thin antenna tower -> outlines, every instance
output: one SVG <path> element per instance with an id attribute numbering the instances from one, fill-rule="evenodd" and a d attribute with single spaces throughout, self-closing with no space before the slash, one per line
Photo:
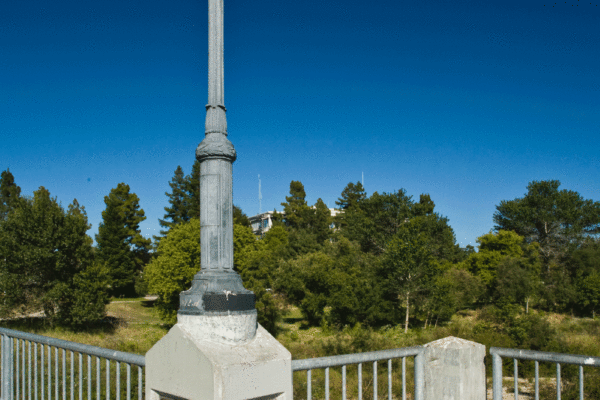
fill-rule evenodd
<path id="1" fill-rule="evenodd" d="M 260 173 L 258 176 L 258 190 L 259 208 L 259 214 L 263 213 L 262 212 L 262 201 L 261 186 Z"/>

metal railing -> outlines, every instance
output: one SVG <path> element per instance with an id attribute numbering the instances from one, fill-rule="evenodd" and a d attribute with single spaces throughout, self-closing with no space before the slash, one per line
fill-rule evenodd
<path id="1" fill-rule="evenodd" d="M 143 400 L 143 370 L 145 366 L 145 356 L 117 351 L 4 328 L 0 328 L 1 342 L 1 400 L 59 400 L 62 394 L 62 400 L 75 400 L 76 392 L 79 400 L 84 400 L 84 392 L 87 392 L 87 400 L 107 400 L 111 398 L 111 382 L 113 382 L 115 398 L 121 400 L 122 391 L 126 400 L 131 400 L 132 390 L 135 394 L 136 385 L 138 400 Z M 132 383 L 132 366 L 137 367 L 137 380 L 134 374 Z M 101 389 L 103 379 L 105 388 Z M 114 370 L 110 368 L 114 364 Z"/>
<path id="2" fill-rule="evenodd" d="M 514 393 L 515 399 L 518 399 L 519 392 L 518 383 L 518 360 L 526 360 L 535 361 L 535 400 L 539 400 L 539 362 L 550 362 L 556 364 L 556 383 L 557 399 L 561 400 L 561 364 L 570 364 L 579 366 L 579 396 L 580 400 L 584 400 L 584 366 L 600 367 L 600 358 L 587 356 L 536 351 L 491 347 L 489 352 L 492 356 L 493 384 L 493 400 L 502 400 L 502 357 L 513 358 L 514 368 Z"/>
<path id="3" fill-rule="evenodd" d="M 402 399 L 406 400 L 406 358 L 414 356 L 414 400 L 423 400 L 424 396 L 424 348 L 420 346 L 394 349 L 317 358 L 296 360 L 292 360 L 292 372 L 307 370 L 307 400 L 311 400 L 312 396 L 311 370 L 316 369 L 325 369 L 325 400 L 329 400 L 329 368 L 342 366 L 342 399 L 346 400 L 346 381 L 347 371 L 346 366 L 350 364 L 357 364 L 358 382 L 358 400 L 362 400 L 362 364 L 371 362 L 373 365 L 373 400 L 377 399 L 378 393 L 377 377 L 378 361 L 387 361 L 388 387 L 388 400 L 392 400 L 392 360 L 402 358 Z"/>

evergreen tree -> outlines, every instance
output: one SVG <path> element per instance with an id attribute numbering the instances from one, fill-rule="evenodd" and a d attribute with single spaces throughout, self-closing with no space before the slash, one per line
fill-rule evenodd
<path id="1" fill-rule="evenodd" d="M 305 228 L 309 225 L 309 221 L 311 210 L 306 201 L 306 195 L 303 184 L 298 181 L 291 181 L 290 186 L 290 196 L 286 196 L 286 202 L 281 204 L 284 208 L 285 217 L 284 217 L 286 226 L 291 229 L 300 229 Z"/>
<path id="2" fill-rule="evenodd" d="M 409 219 L 413 216 L 412 209 L 414 203 L 411 196 L 407 196 L 404 188 L 394 193 L 385 193 L 381 194 L 374 192 L 370 197 L 359 202 L 360 207 L 350 208 L 345 212 L 344 219 L 348 225 L 341 230 L 342 234 L 351 240 L 355 240 L 360 244 L 363 251 L 377 255 L 381 255 L 385 250 L 388 242 Z"/>
<path id="3" fill-rule="evenodd" d="M 93 261 L 92 239 L 85 232 L 90 228 L 84 208 L 75 199 L 66 212 L 43 186 L 34 193 L 33 198 L 22 198 L 20 206 L 8 214 L 5 221 L 0 226 L 0 291 L 2 298 L 0 305 L 0 313 L 6 317 L 12 313 L 33 312 L 43 310 L 50 321 L 75 327 L 97 322 L 104 317 L 104 307 L 107 301 L 106 284 L 102 270 Z"/>
<path id="4" fill-rule="evenodd" d="M 115 296 L 131 296 L 135 294 L 135 281 L 140 278 L 143 267 L 149 260 L 150 239 L 146 239 L 141 235 L 139 225 L 145 218 L 144 211 L 139 206 L 139 199 L 135 193 L 130 193 L 129 186 L 120 182 L 104 199 L 107 208 L 102 212 L 103 220 L 100 224 L 96 238 L 98 250 L 97 255 L 106 265 L 112 284 L 111 294 Z"/>
<path id="5" fill-rule="evenodd" d="M 188 214 L 189 218 L 200 218 L 200 162 L 196 159 L 193 165 L 191 174 L 185 177 L 187 194 L 188 194 Z"/>
<path id="6" fill-rule="evenodd" d="M 246 227 L 251 227 L 250 221 L 247 215 L 240 208 L 235 205 L 233 205 L 233 223 L 239 225 Z"/>
<path id="7" fill-rule="evenodd" d="M 353 207 L 357 207 L 361 201 L 366 200 L 366 193 L 360 181 L 355 184 L 350 182 L 344 189 L 341 194 L 341 196 L 335 203 L 339 208 L 341 210 L 347 210 Z"/>
<path id="8" fill-rule="evenodd" d="M 511 230 L 524 237 L 527 243 L 535 242 L 539 243 L 545 265 L 547 269 L 551 262 L 557 260 L 565 254 L 570 246 L 579 242 L 587 236 L 600 233 L 600 203 L 587 199 L 583 199 L 579 193 L 568 190 L 559 190 L 560 182 L 556 180 L 548 181 L 534 181 L 528 184 L 526 196 L 509 201 L 503 201 L 497 206 L 493 218 L 496 225 L 495 230 Z"/>
<path id="9" fill-rule="evenodd" d="M 316 235 L 316 239 L 318 243 L 322 243 L 330 237 L 331 231 L 330 225 L 332 220 L 330 211 L 326 205 L 320 197 L 316 203 L 314 207 L 314 213 L 312 217 L 311 228 L 312 232 Z"/>
<path id="10" fill-rule="evenodd" d="M 15 208 L 18 204 L 21 188 L 14 183 L 14 177 L 8 169 L 0 174 L 0 221 L 4 220 L 10 210 Z"/>
<path id="11" fill-rule="evenodd" d="M 188 177 L 184 177 L 184 173 L 180 165 L 178 166 L 174 172 L 174 176 L 169 184 L 171 188 L 171 193 L 165 192 L 165 193 L 171 206 L 163 207 L 166 212 L 163 219 L 159 219 L 160 226 L 168 229 L 160 230 L 160 236 L 152 236 L 157 242 L 166 235 L 169 229 L 178 224 L 183 222 L 187 222 L 191 218 L 189 214 L 191 205 L 191 200 L 189 192 L 188 193 L 189 187 Z"/>

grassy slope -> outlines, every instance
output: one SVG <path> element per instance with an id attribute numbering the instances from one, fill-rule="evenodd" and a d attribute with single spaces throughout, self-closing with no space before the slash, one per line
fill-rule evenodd
<path id="1" fill-rule="evenodd" d="M 320 327 L 306 327 L 298 309 L 293 308 L 282 324 L 277 339 L 288 348 L 296 359 L 371 350 L 419 345 L 448 336 L 456 336 L 488 345 L 503 346 L 504 337 L 481 337 L 473 330 L 477 316 L 477 311 L 468 311 L 455 316 L 449 323 L 439 327 L 425 330 L 419 328 L 409 330 L 409 334 L 404 334 L 401 326 L 391 327 L 376 332 L 359 329 L 346 329 L 342 332 Z M 2 321 L 1 325 L 5 327 L 112 349 L 143 354 L 168 332 L 168 327 L 162 324 L 150 301 L 140 299 L 118 299 L 107 306 L 107 317 L 104 323 L 85 332 L 75 332 L 62 328 L 45 325 L 42 318 L 25 318 L 16 320 Z M 567 350 L 573 353 L 600 356 L 600 320 L 572 318 L 558 314 L 548 314 L 547 318 L 557 330 Z"/>

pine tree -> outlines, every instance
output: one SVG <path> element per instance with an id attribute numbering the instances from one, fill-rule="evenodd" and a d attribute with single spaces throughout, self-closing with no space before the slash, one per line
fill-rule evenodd
<path id="1" fill-rule="evenodd" d="M 50 321 L 73 326 L 80 326 L 99 321 L 104 317 L 104 306 L 107 301 L 106 284 L 102 278 L 102 272 L 93 264 L 92 239 L 85 233 L 90 227 L 87 221 L 85 210 L 75 199 L 66 212 L 44 187 L 40 187 L 31 198 L 22 199 L 19 207 L 7 215 L 6 219 L 0 226 L 0 291 L 2 298 L 0 313 L 4 316 L 14 313 L 31 312 L 43 310 Z"/>
<path id="2" fill-rule="evenodd" d="M 191 202 L 190 196 L 188 191 L 189 187 L 188 177 L 184 177 L 184 173 L 180 165 L 175 170 L 174 176 L 169 184 L 171 188 L 171 193 L 165 192 L 165 195 L 169 198 L 170 207 L 163 207 L 166 212 L 163 219 L 159 219 L 160 226 L 167 229 L 160 231 L 161 238 L 165 236 L 170 228 L 182 222 L 187 222 L 190 218 L 189 214 Z M 160 237 L 154 236 L 154 240 L 160 240 Z"/>
<path id="3" fill-rule="evenodd" d="M 0 221 L 5 220 L 9 211 L 17 206 L 21 190 L 20 187 L 15 184 L 13 175 L 10 173 L 9 169 L 8 169 L 0 174 Z"/>
<path id="4" fill-rule="evenodd" d="M 315 204 L 315 211 L 313 216 L 311 225 L 312 231 L 316 235 L 317 243 L 322 243 L 330 237 L 331 231 L 330 227 L 332 218 L 331 219 L 331 214 L 328 208 L 320 197 Z"/>
<path id="5" fill-rule="evenodd" d="M 366 193 L 360 181 L 354 184 L 354 183 L 350 182 L 344 189 L 341 194 L 341 196 L 335 203 L 342 210 L 346 210 L 352 207 L 356 207 L 362 201 L 366 198 Z"/>
<path id="6" fill-rule="evenodd" d="M 170 183 L 171 193 L 165 192 L 170 206 L 163 208 L 166 212 L 163 219 L 159 219 L 160 226 L 166 229 L 160 231 L 160 235 L 153 237 L 156 246 L 165 237 L 169 230 L 175 226 L 188 221 L 193 218 L 200 219 L 200 191 L 199 187 L 200 167 L 200 163 L 196 160 L 193 165 L 191 174 L 185 176 L 182 167 L 178 166 Z"/>
<path id="7" fill-rule="evenodd" d="M 290 186 L 290 196 L 286 196 L 286 202 L 281 204 L 284 208 L 286 226 L 291 229 L 299 229 L 306 228 L 309 223 L 309 218 L 312 210 L 309 208 L 305 199 L 306 195 L 303 184 L 298 181 L 291 181 Z"/>
<path id="8" fill-rule="evenodd" d="M 188 214 L 189 218 L 200 218 L 200 163 L 197 159 L 193 165 L 191 174 L 186 176 L 186 188 L 188 196 Z"/>
<path id="9" fill-rule="evenodd" d="M 361 219 L 362 215 L 360 208 L 361 203 L 367 198 L 363 187 L 360 182 L 354 183 L 350 182 L 344 189 L 341 194 L 341 196 L 335 203 L 342 212 L 336 215 L 334 219 L 337 228 L 345 230 L 352 224 Z M 349 237 L 353 236 L 351 233 Z"/>
<path id="10" fill-rule="evenodd" d="M 96 239 L 98 247 L 97 255 L 106 265 L 112 284 L 112 296 L 131 296 L 135 294 L 135 282 L 149 258 L 150 239 L 143 238 L 140 232 L 139 223 L 146 219 L 144 211 L 139 206 L 139 199 L 135 193 L 130 193 L 130 186 L 120 182 L 104 199 L 107 208 L 102 212 L 103 221 L 100 225 Z"/>
<path id="11" fill-rule="evenodd" d="M 251 224 L 249 219 L 247 215 L 242 211 L 240 207 L 233 205 L 233 223 L 236 224 L 241 225 L 245 227 L 251 227 Z"/>

